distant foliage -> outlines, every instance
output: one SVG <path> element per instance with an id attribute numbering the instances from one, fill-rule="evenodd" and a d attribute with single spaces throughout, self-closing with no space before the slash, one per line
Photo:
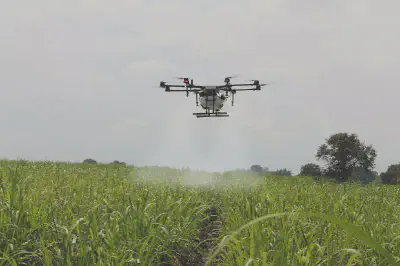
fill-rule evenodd
<path id="1" fill-rule="evenodd" d="M 383 184 L 399 184 L 400 182 L 400 163 L 396 164 L 393 164 L 389 166 L 386 172 L 381 173 L 380 177 Z"/>
<path id="2" fill-rule="evenodd" d="M 298 175 L 305 176 L 320 176 L 322 175 L 322 171 L 319 165 L 313 163 L 309 163 L 302 166 L 301 167 L 300 174 Z"/>
<path id="3" fill-rule="evenodd" d="M 358 181 L 362 183 L 363 184 L 367 184 L 375 181 L 376 172 L 375 172 L 368 170 L 365 169 L 361 167 L 358 167 L 354 169 L 350 177 L 353 181 Z"/>
<path id="4" fill-rule="evenodd" d="M 283 169 L 279 169 L 275 171 L 270 171 L 268 167 L 264 167 L 260 165 L 253 165 L 250 167 L 250 171 L 254 173 L 265 174 L 273 175 L 278 176 L 292 176 L 292 172 L 289 170 L 285 168 Z"/>
<path id="5" fill-rule="evenodd" d="M 125 162 L 121 162 L 117 160 L 115 160 L 109 164 L 120 165 L 126 166 L 125 165 L 127 164 Z"/>
<path id="6" fill-rule="evenodd" d="M 326 141 L 326 143 L 321 145 L 318 149 L 316 156 L 318 160 L 326 161 L 327 166 L 323 173 L 327 176 L 334 177 L 339 181 L 343 182 L 348 180 L 354 169 L 360 167 L 366 170 L 372 170 L 375 165 L 375 161 L 377 154 L 374 148 L 370 145 L 368 146 L 361 142 L 356 134 L 338 133 L 330 136 Z"/>
<path id="7" fill-rule="evenodd" d="M 292 172 L 289 170 L 285 168 L 283 169 L 279 169 L 275 171 L 274 171 L 270 173 L 277 176 L 292 176 Z"/>
<path id="8" fill-rule="evenodd" d="M 82 162 L 84 163 L 97 164 L 97 161 L 93 159 L 89 158 L 90 159 L 86 159 Z"/>
<path id="9" fill-rule="evenodd" d="M 258 165 L 252 165 L 250 168 L 250 170 L 254 172 L 261 173 L 265 170 L 264 169 L 262 166 Z"/>

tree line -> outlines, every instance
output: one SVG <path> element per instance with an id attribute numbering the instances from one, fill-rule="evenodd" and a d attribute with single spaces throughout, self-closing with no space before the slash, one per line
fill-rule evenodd
<path id="1" fill-rule="evenodd" d="M 301 166 L 299 176 L 304 176 L 323 177 L 336 180 L 338 182 L 346 182 L 352 179 L 358 180 L 364 183 L 368 183 L 375 180 L 375 176 L 379 176 L 383 184 L 400 184 L 400 163 L 390 165 L 385 172 L 379 174 L 373 170 L 375 166 L 375 161 L 377 157 L 377 152 L 373 147 L 362 142 L 356 134 L 344 133 L 340 132 L 332 135 L 327 138 L 323 144 L 318 147 L 315 157 L 319 161 L 324 162 L 323 166 L 313 163 L 308 163 Z M 273 174 L 290 176 L 291 172 L 287 169 L 283 169 L 271 172 L 266 168 L 259 165 L 251 165 L 250 170 L 254 172 L 267 172 Z"/>
<path id="2" fill-rule="evenodd" d="M 389 165 L 386 171 L 379 174 L 373 170 L 375 166 L 375 162 L 377 157 L 377 152 L 373 147 L 360 140 L 357 134 L 340 132 L 329 136 L 317 149 L 315 156 L 317 160 L 323 163 L 323 166 L 313 163 L 308 163 L 301 166 L 299 176 L 311 176 L 317 178 L 326 178 L 334 180 L 338 182 L 346 182 L 350 180 L 357 180 L 366 183 L 374 181 L 378 176 L 383 184 L 400 184 L 400 163 Z M 271 171 L 266 167 L 258 165 L 251 165 L 250 171 L 258 173 L 266 174 L 266 173 L 278 176 L 292 176 L 291 170 L 285 168 Z M 97 164 L 97 161 L 89 158 L 84 160 L 83 163 L 93 164 Z M 109 164 L 118 165 L 126 165 L 126 163 L 115 160 Z"/>
<path id="3" fill-rule="evenodd" d="M 97 164 L 99 163 L 95 160 L 91 158 L 90 158 L 83 160 L 83 163 L 90 164 Z M 124 162 L 119 161 L 117 160 L 113 160 L 115 161 L 108 163 L 111 164 L 120 165 L 124 165 L 125 167 L 126 163 Z"/>

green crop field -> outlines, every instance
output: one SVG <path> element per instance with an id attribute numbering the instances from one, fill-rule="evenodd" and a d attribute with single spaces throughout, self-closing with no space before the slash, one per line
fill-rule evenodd
<path id="1" fill-rule="evenodd" d="M 311 177 L 288 177 L 232 175 L 228 176 L 193 173 L 161 167 L 147 168 L 137 168 L 129 166 L 40 162 L 21 162 L 0 160 L 0 265 L 205 265 L 311 265 L 400 265 L 400 198 L 398 186 L 374 184 L 364 186 L 357 184 L 336 184 L 325 182 L 314 183 Z"/>

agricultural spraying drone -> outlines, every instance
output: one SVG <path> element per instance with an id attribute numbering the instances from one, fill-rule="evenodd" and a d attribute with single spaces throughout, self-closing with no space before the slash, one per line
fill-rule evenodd
<path id="1" fill-rule="evenodd" d="M 193 113 L 197 118 L 208 117 L 230 117 L 226 112 L 220 112 L 226 100 L 231 97 L 233 107 L 234 103 L 234 96 L 237 91 L 254 91 L 261 90 L 261 86 L 269 85 L 267 84 L 262 84 L 257 80 L 252 80 L 251 79 L 252 83 L 246 84 L 231 84 L 230 80 L 234 77 L 226 77 L 224 80 L 225 85 L 202 86 L 204 85 L 194 85 L 192 78 L 189 83 L 189 78 L 177 78 L 183 80 L 184 85 L 171 85 L 166 83 L 168 82 L 161 81 L 159 86 L 165 89 L 166 92 L 186 92 L 187 98 L 189 95 L 189 93 L 196 93 L 196 106 L 199 106 L 199 101 L 202 108 L 206 111 L 202 113 Z M 233 87 L 245 87 L 248 86 L 255 86 L 251 88 L 245 88 L 233 89 Z M 172 88 L 185 88 L 183 89 L 170 89 Z"/>

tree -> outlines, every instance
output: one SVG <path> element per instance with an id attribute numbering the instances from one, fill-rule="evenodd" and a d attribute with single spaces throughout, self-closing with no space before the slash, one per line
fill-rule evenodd
<path id="1" fill-rule="evenodd" d="M 396 164 L 393 164 L 389 166 L 386 172 L 382 173 L 381 173 L 380 177 L 383 184 L 398 184 L 400 180 L 400 163 Z"/>
<path id="2" fill-rule="evenodd" d="M 361 142 L 356 134 L 340 133 L 331 135 L 327 140 L 325 144 L 323 144 L 319 147 L 316 155 L 317 159 L 325 161 L 327 164 L 324 174 L 331 177 L 335 177 L 339 181 L 347 181 L 354 169 L 360 167 L 366 170 L 372 170 L 375 165 L 375 161 L 377 154 L 375 150 L 371 145 L 367 146 L 362 142 Z"/>
<path id="3" fill-rule="evenodd" d="M 93 159 L 92 159 L 88 158 L 90 159 L 86 159 L 82 162 L 84 163 L 97 164 L 97 161 Z"/>
<path id="4" fill-rule="evenodd" d="M 252 165 L 250 168 L 251 171 L 259 173 L 263 172 L 263 167 L 259 165 Z"/>
<path id="5" fill-rule="evenodd" d="M 309 163 L 302 166 L 301 167 L 300 175 L 305 176 L 321 176 L 322 174 L 322 172 L 320 166 L 316 164 L 312 163 Z"/>
<path id="6" fill-rule="evenodd" d="M 285 168 L 283 169 L 279 169 L 273 172 L 274 175 L 279 176 L 292 176 L 292 172 L 289 170 Z"/>
<path id="7" fill-rule="evenodd" d="M 109 164 L 122 165 L 124 165 L 125 167 L 126 163 L 125 162 L 117 161 L 119 160 L 115 160 Z"/>

